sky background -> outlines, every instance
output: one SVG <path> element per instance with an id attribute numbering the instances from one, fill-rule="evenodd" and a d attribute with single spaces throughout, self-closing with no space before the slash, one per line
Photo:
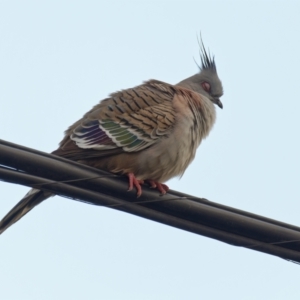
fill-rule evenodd
<path id="1" fill-rule="evenodd" d="M 217 109 L 217 121 L 209 137 L 202 144 L 194 161 L 180 180 L 175 178 L 167 183 L 172 189 L 292 224 L 300 226 L 300 144 L 299 140 L 300 118 L 299 72 L 300 66 L 300 1 L 88 1 L 34 1 L 0 0 L 0 99 L 1 103 L 0 138 L 46 152 L 54 151 L 63 136 L 63 131 L 100 100 L 116 90 L 132 87 L 152 78 L 174 84 L 196 73 L 198 69 L 192 57 L 199 61 L 197 37 L 201 31 L 205 46 L 215 55 L 218 72 L 224 87 L 223 110 Z M 269 255 L 230 245 L 107 208 L 96 207 L 55 196 L 41 204 L 0 236 L 0 300 L 85 299 L 299 299 L 300 291 L 299 278 L 300 266 Z M 4 216 L 22 197 L 27 191 L 26 187 L 0 182 L 0 216 Z"/>

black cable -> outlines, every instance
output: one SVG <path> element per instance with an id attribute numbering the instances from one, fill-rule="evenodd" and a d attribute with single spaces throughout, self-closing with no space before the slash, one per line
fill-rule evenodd
<path id="1" fill-rule="evenodd" d="M 170 191 L 164 196 L 159 196 L 157 191 L 144 187 L 142 196 L 137 199 L 134 191 L 127 192 L 127 180 L 121 177 L 45 153 L 0 140 L 0 180 L 40 188 L 77 200 L 92 204 L 106 206 L 178 228 L 219 240 L 233 245 L 240 246 L 278 256 L 291 261 L 300 262 L 300 228 L 295 226 L 218 204 L 213 202 L 174 191 Z"/>

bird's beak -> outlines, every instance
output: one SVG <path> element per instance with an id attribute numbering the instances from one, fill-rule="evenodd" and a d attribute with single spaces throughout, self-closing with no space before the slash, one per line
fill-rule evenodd
<path id="1" fill-rule="evenodd" d="M 223 109 L 223 105 L 219 98 L 214 98 L 214 103 L 220 107 L 222 109 Z"/>

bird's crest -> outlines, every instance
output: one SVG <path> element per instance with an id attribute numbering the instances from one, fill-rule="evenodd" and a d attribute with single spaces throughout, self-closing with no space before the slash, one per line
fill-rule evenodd
<path id="1" fill-rule="evenodd" d="M 200 71 L 205 69 L 207 70 L 211 70 L 215 72 L 216 72 L 216 66 L 214 58 L 215 57 L 210 54 L 209 49 L 208 51 L 205 49 L 201 34 L 200 35 L 200 39 L 197 37 L 198 42 L 199 46 L 199 51 L 201 63 L 201 66 L 195 61 L 200 70 Z"/>

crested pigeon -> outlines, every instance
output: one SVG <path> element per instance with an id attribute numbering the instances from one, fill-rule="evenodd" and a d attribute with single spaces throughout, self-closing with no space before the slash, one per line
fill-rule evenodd
<path id="1" fill-rule="evenodd" d="M 52 153 L 56 155 L 117 174 L 127 175 L 129 180 L 129 190 L 136 188 L 138 197 L 142 192 L 141 184 L 148 183 L 151 187 L 156 188 L 161 194 L 165 194 L 169 188 L 163 183 L 173 177 L 182 175 L 195 156 L 196 151 L 201 142 L 209 133 L 212 128 L 216 118 L 215 105 L 223 108 L 220 98 L 223 94 L 222 84 L 218 76 L 214 57 L 208 53 L 201 40 L 200 47 L 201 64 L 198 73 L 174 85 L 156 80 L 149 80 L 138 86 L 114 93 L 95 106 L 80 119 L 67 129 L 58 149 Z M 0 234 L 38 204 L 53 195 L 49 192 L 33 189 L 0 221 Z"/>

